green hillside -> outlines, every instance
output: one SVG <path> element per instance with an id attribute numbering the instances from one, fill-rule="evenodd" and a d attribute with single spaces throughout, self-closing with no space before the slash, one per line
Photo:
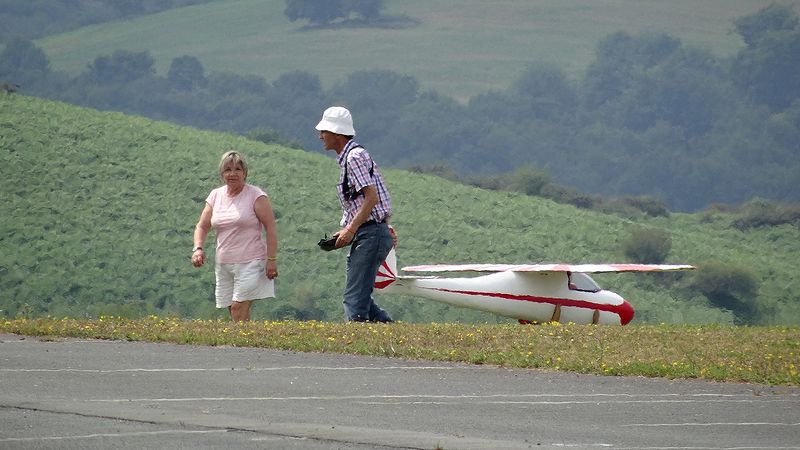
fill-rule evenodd
<path id="1" fill-rule="evenodd" d="M 96 317 L 102 315 L 172 314 L 183 317 L 225 317 L 213 308 L 213 268 L 194 269 L 189 262 L 193 228 L 207 193 L 219 183 L 215 169 L 222 151 L 231 147 L 244 151 L 251 165 L 249 181 L 268 190 L 278 217 L 280 248 L 278 299 L 255 305 L 254 318 L 314 318 L 341 321 L 341 299 L 345 254 L 320 252 L 315 243 L 325 233 L 336 229 L 340 213 L 334 189 L 339 171 L 332 157 L 254 142 L 235 135 L 209 132 L 115 113 L 105 113 L 19 95 L 0 95 L 0 169 L 3 179 L 0 218 L 0 316 Z M 400 237 L 399 265 L 471 262 L 625 262 L 619 243 L 641 226 L 666 230 L 673 240 L 669 262 L 702 265 L 714 261 L 750 268 L 760 278 L 759 302 L 771 308 L 770 324 L 800 324 L 800 278 L 795 261 L 800 251 L 800 230 L 787 225 L 744 232 L 732 228 L 730 216 L 673 214 L 669 217 L 628 219 L 576 208 L 525 195 L 487 191 L 405 171 L 385 171 L 396 207 L 394 223 Z M 731 323 L 731 313 L 710 307 L 708 301 L 683 289 L 685 281 L 645 274 L 596 275 L 597 282 L 622 294 L 637 308 L 637 323 Z M 506 321 L 487 314 L 445 307 L 429 301 L 382 295 L 379 302 L 398 318 L 409 322 Z"/>
<path id="2" fill-rule="evenodd" d="M 454 2 L 420 0 L 386 1 L 385 15 L 406 17 L 419 22 L 417 26 L 395 29 L 358 28 L 313 30 L 304 29 L 301 22 L 292 23 L 283 14 L 284 0 L 222 0 L 211 3 L 177 9 L 133 20 L 97 25 L 43 39 L 36 43 L 47 53 L 53 68 L 75 74 L 82 71 L 98 56 L 111 54 L 116 50 L 149 51 L 156 60 L 159 72 L 165 74 L 173 58 L 185 55 L 197 56 L 207 71 L 230 71 L 261 76 L 270 81 L 289 71 L 302 70 L 317 74 L 327 86 L 342 80 L 347 75 L 359 69 L 384 69 L 415 77 L 425 89 L 432 89 L 455 98 L 465 99 L 492 89 L 506 89 L 530 62 L 552 62 L 573 75 L 580 74 L 590 62 L 599 39 L 613 32 L 662 32 L 675 36 L 688 44 L 708 49 L 720 56 L 731 55 L 743 46 L 739 36 L 731 32 L 733 19 L 754 13 L 773 0 L 676 0 L 654 1 L 618 0 L 533 0 L 523 1 L 501 0 L 461 0 Z"/>

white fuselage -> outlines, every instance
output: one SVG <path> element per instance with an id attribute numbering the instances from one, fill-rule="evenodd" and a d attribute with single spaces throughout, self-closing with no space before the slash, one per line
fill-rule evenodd
<path id="1" fill-rule="evenodd" d="M 525 273 L 509 271 L 474 277 L 458 278 L 400 276 L 378 292 L 414 295 L 457 306 L 480 310 L 523 321 L 538 322 L 547 322 L 554 320 L 565 323 L 625 324 L 633 317 L 632 307 L 620 296 L 614 292 L 603 290 L 592 292 L 570 289 L 568 274 L 563 272 L 535 273 Z"/>

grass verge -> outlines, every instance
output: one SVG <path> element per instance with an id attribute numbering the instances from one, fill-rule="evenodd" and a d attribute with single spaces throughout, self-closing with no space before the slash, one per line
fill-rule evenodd
<path id="1" fill-rule="evenodd" d="M 323 352 L 496 365 L 506 367 L 543 369 L 612 376 L 626 375 L 671 378 L 693 378 L 725 382 L 744 382 L 771 385 L 800 385 L 800 327 L 759 327 L 667 325 L 645 325 L 618 327 L 551 323 L 535 326 L 455 324 L 405 324 L 337 323 L 313 321 L 257 321 L 241 324 L 217 320 L 192 320 L 152 316 L 136 320 L 105 316 L 95 320 L 59 319 L 52 318 L 0 320 L 0 332 L 49 338 L 72 337 L 201 345 L 269 348 L 307 352 Z"/>

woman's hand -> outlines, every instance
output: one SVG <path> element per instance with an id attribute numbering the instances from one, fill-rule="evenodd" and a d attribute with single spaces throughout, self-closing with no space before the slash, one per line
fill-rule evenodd
<path id="1" fill-rule="evenodd" d="M 197 249 L 192 253 L 191 257 L 191 261 L 194 267 L 202 267 L 205 261 L 205 255 L 203 249 Z"/>
<path id="2" fill-rule="evenodd" d="M 266 266 L 266 274 L 267 278 L 271 280 L 277 278 L 278 274 L 277 265 L 277 261 L 275 260 L 268 260 Z"/>

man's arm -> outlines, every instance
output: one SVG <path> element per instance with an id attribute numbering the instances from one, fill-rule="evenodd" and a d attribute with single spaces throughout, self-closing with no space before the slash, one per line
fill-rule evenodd
<path id="1" fill-rule="evenodd" d="M 369 220 L 370 213 L 379 202 L 379 198 L 376 186 L 372 185 L 366 185 L 361 191 L 364 196 L 364 201 L 351 222 L 337 233 L 337 238 L 336 247 L 342 247 L 348 245 L 353 239 L 358 228 L 365 222 Z"/>

